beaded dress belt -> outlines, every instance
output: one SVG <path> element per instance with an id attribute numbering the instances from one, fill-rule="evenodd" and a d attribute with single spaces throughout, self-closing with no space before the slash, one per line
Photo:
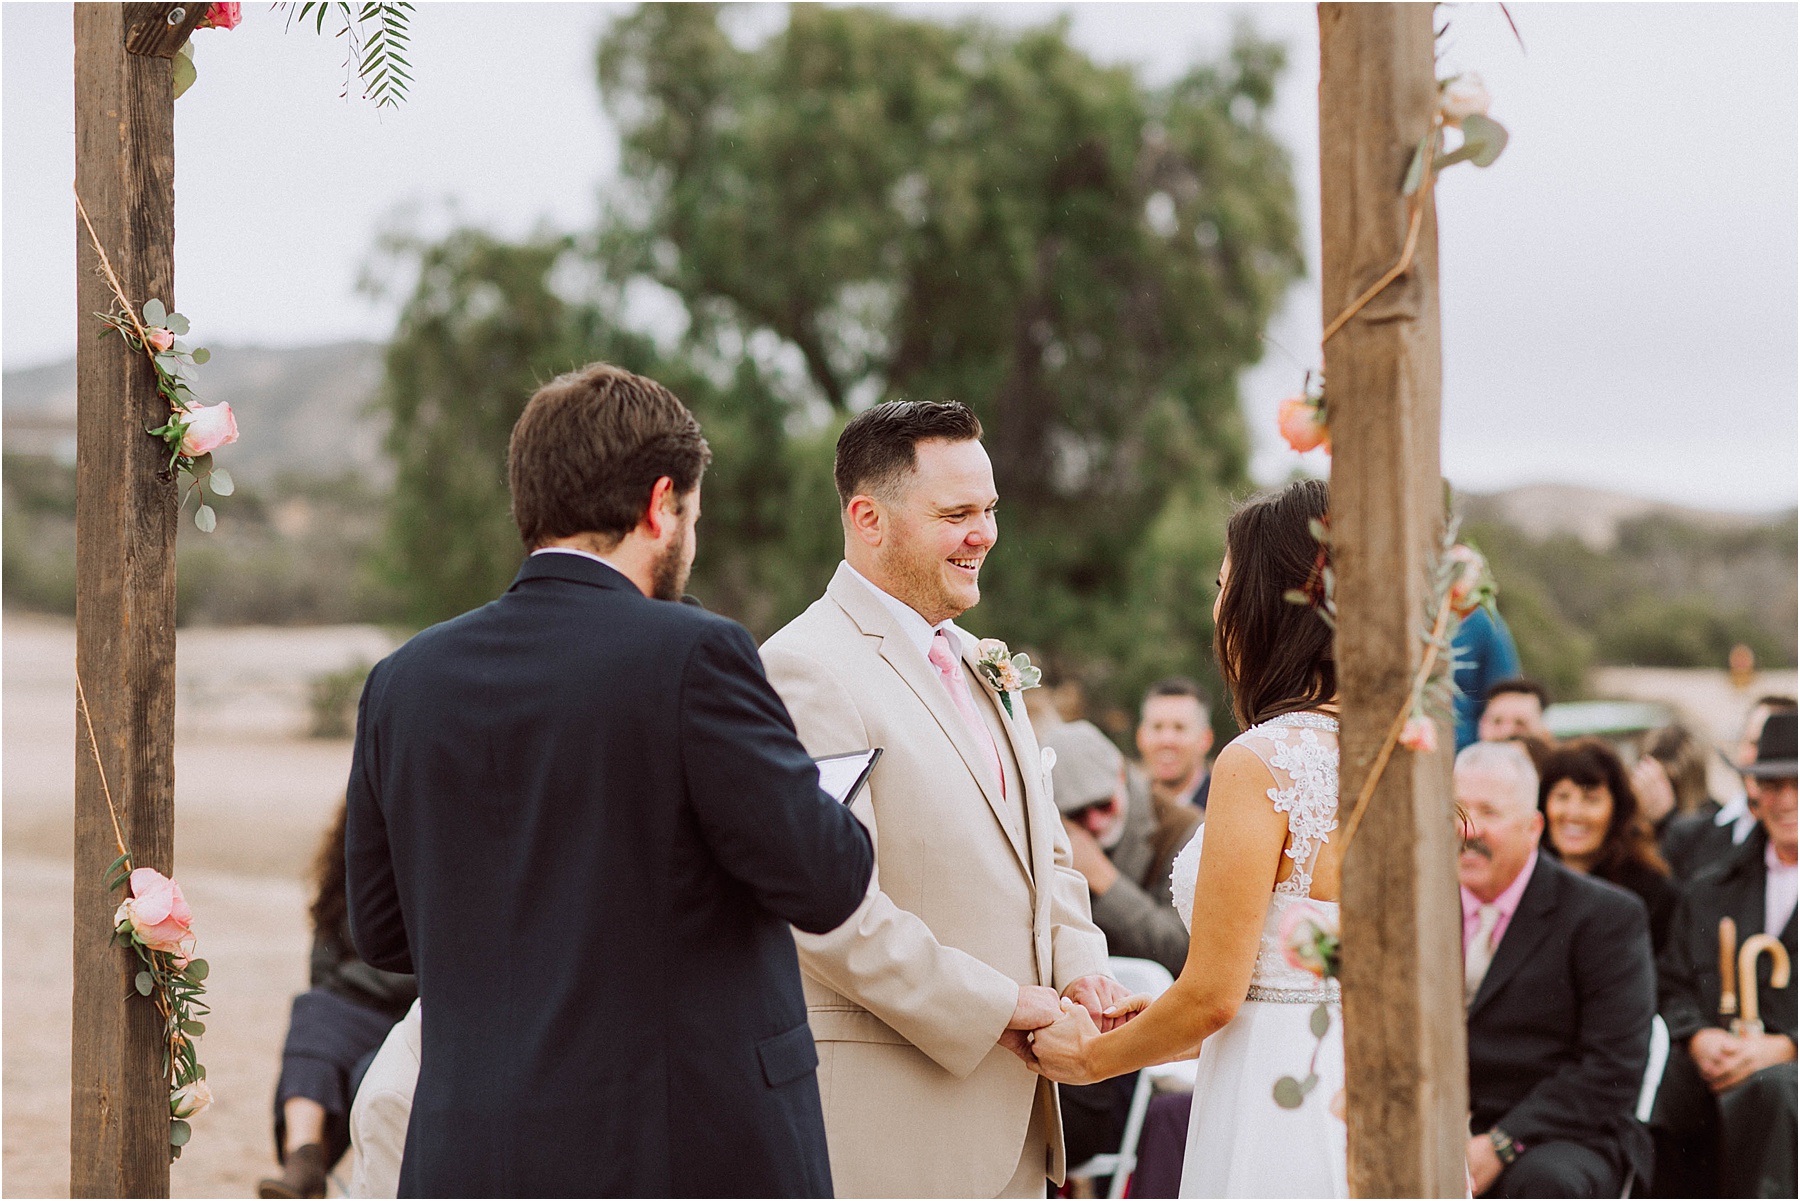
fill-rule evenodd
<path id="1" fill-rule="evenodd" d="M 1246 1000 L 1257 1002 L 1316 1004 L 1320 1003 L 1341 1004 L 1341 986 L 1337 979 L 1325 981 L 1323 988 L 1270 988 L 1254 985 L 1249 986 Z"/>

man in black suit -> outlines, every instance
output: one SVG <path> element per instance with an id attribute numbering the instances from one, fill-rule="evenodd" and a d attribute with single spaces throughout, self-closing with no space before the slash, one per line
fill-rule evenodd
<path id="1" fill-rule="evenodd" d="M 1743 771 L 1755 782 L 1758 826 L 1735 853 L 1701 873 L 1685 893 L 1659 964 L 1661 1008 L 1673 1045 L 1651 1122 L 1658 1149 L 1656 1193 L 1660 1196 L 1791 1197 L 1796 1193 L 1796 984 L 1791 969 L 1784 988 L 1774 988 L 1772 959 L 1765 955 L 1757 963 L 1756 999 L 1761 1029 L 1733 1029 L 1721 1012 L 1720 919 L 1732 917 L 1738 943 L 1761 932 L 1779 939 L 1792 967 L 1796 959 L 1796 867 L 1800 854 L 1796 830 L 1796 716 L 1777 712 L 1764 723 L 1754 759 Z"/>
<path id="2" fill-rule="evenodd" d="M 1467 1159 L 1476 1194 L 1500 1197 L 1617 1197 L 1627 1178 L 1648 1179 L 1651 1163 L 1651 1139 L 1633 1115 L 1644 1072 L 1655 1005 L 1655 981 L 1646 910 L 1634 894 L 1579 874 L 1537 852 L 1543 821 L 1537 807 L 1537 774 L 1527 753 L 1515 743 L 1475 743 L 1457 755 L 1454 780 L 1456 799 L 1468 814 L 1469 830 L 1459 862 L 1462 889 L 1471 1119 Z"/>
<path id="3" fill-rule="evenodd" d="M 499 600 L 419 634 L 372 670 L 362 697 L 349 790 L 347 864 L 351 922 L 358 951 L 370 965 L 417 974 L 423 1019 L 419 1074 L 399 1184 L 402 1196 L 830 1196 L 832 1186 L 811 1040 L 790 924 L 812 933 L 834 929 L 862 902 L 873 864 L 869 836 L 853 815 L 826 795 L 745 629 L 678 602 L 693 556 L 700 476 L 710 455 L 694 417 L 660 384 L 596 364 L 540 388 L 515 426 L 508 456 L 514 515 L 531 555 Z"/>

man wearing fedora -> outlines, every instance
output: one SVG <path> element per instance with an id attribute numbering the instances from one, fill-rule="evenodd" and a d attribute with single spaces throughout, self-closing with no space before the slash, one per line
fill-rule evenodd
<path id="1" fill-rule="evenodd" d="M 1767 954 L 1757 962 L 1756 996 L 1762 1029 L 1731 1030 L 1721 1011 L 1721 918 L 1733 918 L 1739 943 L 1760 932 L 1779 939 L 1791 964 L 1796 954 L 1796 714 L 1776 712 L 1764 724 L 1754 761 L 1741 769 L 1752 782 L 1757 827 L 1736 851 L 1697 876 L 1684 896 L 1659 965 L 1660 1010 L 1669 1029 L 1672 1050 L 1651 1123 L 1657 1146 L 1656 1196 L 1792 1197 L 1796 1195 L 1796 984 L 1790 971 L 1782 988 L 1773 987 L 1774 964 Z"/>

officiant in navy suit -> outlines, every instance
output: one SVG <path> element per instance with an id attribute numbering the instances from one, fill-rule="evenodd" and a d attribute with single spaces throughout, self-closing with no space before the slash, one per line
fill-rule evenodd
<path id="1" fill-rule="evenodd" d="M 419 1076 L 399 1182 L 402 1196 L 830 1196 L 831 1179 L 810 1033 L 790 926 L 824 934 L 862 903 L 873 865 L 869 836 L 857 819 L 825 793 L 745 629 L 678 601 L 693 557 L 700 477 L 710 455 L 693 415 L 661 385 L 603 364 L 555 379 L 535 393 L 513 431 L 508 461 L 514 515 L 531 555 L 503 597 L 416 636 L 372 670 L 361 701 L 349 791 L 347 870 L 353 940 L 367 963 L 417 975 L 423 1020 Z"/>

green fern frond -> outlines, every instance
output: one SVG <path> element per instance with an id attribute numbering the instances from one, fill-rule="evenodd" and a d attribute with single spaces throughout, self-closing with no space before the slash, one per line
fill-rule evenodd
<path id="1" fill-rule="evenodd" d="M 378 107 L 399 107 L 411 83 L 410 64 L 404 56 L 410 41 L 410 24 L 415 6 L 411 3 L 326 3 L 311 0 L 300 5 L 298 16 L 301 21 L 312 15 L 316 32 L 322 35 L 327 16 L 335 13 L 343 24 L 334 36 L 347 38 L 346 81 L 343 95 L 348 95 L 351 77 L 361 79 L 364 99 L 374 101 Z"/>

